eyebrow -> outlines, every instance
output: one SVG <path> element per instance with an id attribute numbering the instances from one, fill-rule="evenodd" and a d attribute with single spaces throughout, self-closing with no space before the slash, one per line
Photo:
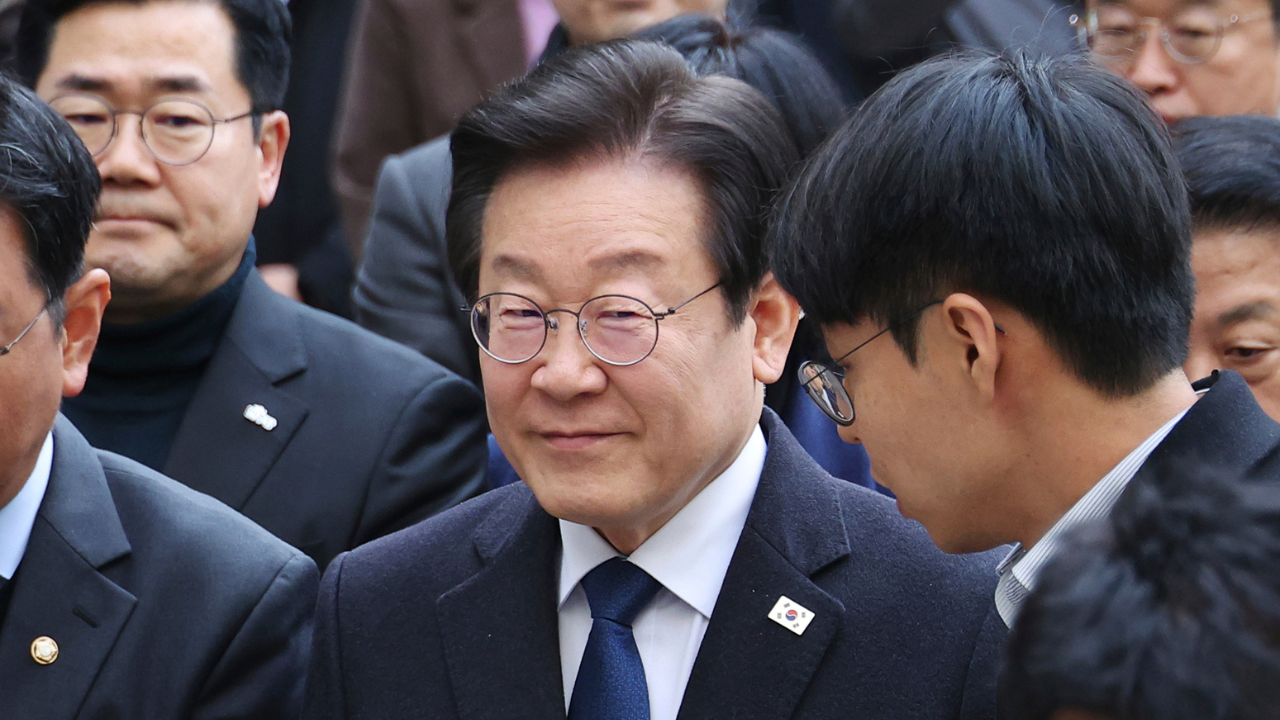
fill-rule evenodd
<path id="1" fill-rule="evenodd" d="M 207 82 L 193 75 L 176 75 L 174 76 L 154 77 L 146 80 L 145 85 L 154 92 L 169 93 L 209 92 L 211 88 Z M 114 86 L 109 80 L 77 74 L 72 74 L 56 82 L 56 87 L 83 92 L 100 92 L 112 90 Z"/>
<path id="2" fill-rule="evenodd" d="M 1238 306 L 1219 314 L 1215 321 L 1221 327 L 1225 327 L 1249 320 L 1269 318 L 1276 313 L 1276 308 L 1271 303 L 1264 301 L 1259 301 Z"/>
<path id="3" fill-rule="evenodd" d="M 514 256 L 502 254 L 493 258 L 490 265 L 497 272 L 504 273 L 514 276 L 518 279 L 534 281 L 541 279 L 542 275 L 540 270 L 533 264 L 523 259 Z"/>
<path id="4" fill-rule="evenodd" d="M 663 259 L 655 254 L 640 250 L 634 250 L 594 259 L 588 262 L 588 266 L 595 270 L 625 271 L 630 270 L 651 270 L 664 264 Z"/>

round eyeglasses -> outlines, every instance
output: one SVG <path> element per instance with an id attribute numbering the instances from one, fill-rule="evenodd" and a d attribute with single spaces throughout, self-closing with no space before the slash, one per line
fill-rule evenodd
<path id="1" fill-rule="evenodd" d="M 0 357 L 9 354 L 14 346 L 26 336 L 38 321 L 48 310 L 47 304 L 18 335 L 18 336 L 5 346 L 0 346 Z"/>
<path id="2" fill-rule="evenodd" d="M 1084 51 L 1092 53 L 1103 64 L 1115 66 L 1128 66 L 1147 42 L 1149 27 L 1154 26 L 1162 44 L 1171 57 L 1182 63 L 1195 64 L 1206 62 L 1217 53 L 1227 28 L 1270 17 L 1271 11 L 1263 11 L 1245 16 L 1233 14 L 1224 18 L 1206 6 L 1190 6 L 1180 11 L 1167 21 L 1149 17 L 1140 17 L 1120 6 L 1105 4 L 1095 10 L 1070 16 L 1070 23 L 1076 30 L 1078 39 Z"/>
<path id="3" fill-rule="evenodd" d="M 588 299 L 577 312 L 566 309 L 544 310 L 533 300 L 518 294 L 500 292 L 483 296 L 470 307 L 471 329 L 481 349 L 492 358 L 507 364 L 523 363 L 537 355 L 545 344 L 548 333 L 559 329 L 558 312 L 575 316 L 578 333 L 589 352 L 602 362 L 616 366 L 632 366 L 650 355 L 657 343 L 660 321 L 672 315 L 685 306 L 720 286 L 716 284 L 666 311 L 658 312 L 639 299 L 622 295 L 606 295 Z"/>
<path id="4" fill-rule="evenodd" d="M 218 118 L 205 106 L 193 100 L 181 99 L 161 100 L 141 112 L 116 110 L 102 98 L 90 94 L 74 93 L 55 98 L 48 104 L 64 118 L 80 138 L 92 155 L 96 156 L 105 151 L 116 135 L 119 126 L 118 115 L 137 115 L 140 119 L 140 130 L 144 143 L 155 158 L 167 164 L 176 166 L 189 165 L 201 159 L 212 146 L 216 125 L 237 121 L 255 115 L 251 111 L 229 118 Z"/>

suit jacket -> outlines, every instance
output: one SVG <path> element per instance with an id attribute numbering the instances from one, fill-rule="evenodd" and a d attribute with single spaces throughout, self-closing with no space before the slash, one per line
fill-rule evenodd
<path id="1" fill-rule="evenodd" d="M 129 459 L 93 449 L 65 418 L 59 418 L 54 428 L 54 456 L 49 483 L 22 562 L 13 580 L 13 598 L 0 632 L 0 715 L 17 720 L 171 720 L 226 718 L 278 719 L 296 717 L 301 705 L 318 573 L 312 561 L 220 503 L 194 492 Z M 42 635 L 54 639 L 60 652 L 52 665 L 33 662 L 31 644 Z"/>
<path id="2" fill-rule="evenodd" d="M 527 60 L 517 0 L 362 0 L 352 33 L 334 148 L 333 187 L 339 199 L 348 242 L 356 259 L 360 258 L 378 168 L 383 158 L 450 132 L 459 117 L 491 90 L 525 73 Z"/>
<path id="3" fill-rule="evenodd" d="M 759 486 L 690 677 L 679 715 L 682 720 L 780 718 L 994 718 L 995 669 L 1004 629 L 992 603 L 997 555 L 947 556 L 935 548 L 920 525 L 904 519 L 887 498 L 828 476 L 805 454 L 771 410 L 761 420 L 770 445 Z M 305 717 L 315 720 L 345 718 L 454 718 L 498 720 L 565 717 L 558 634 L 556 583 L 560 550 L 558 525 L 522 483 L 492 492 L 419 525 L 338 557 L 323 578 Z M 767 619 L 768 613 L 782 594 L 814 612 L 812 624 L 799 636 Z"/>
<path id="4" fill-rule="evenodd" d="M 487 460 L 483 401 L 473 385 L 413 352 L 345 321 L 277 295 L 253 271 L 186 413 L 163 470 L 169 476 L 222 501 L 314 558 L 322 568 L 337 553 L 411 524 L 471 496 L 481 489 Z M 271 416 L 270 429 L 245 418 L 247 407 L 257 404 Z"/>

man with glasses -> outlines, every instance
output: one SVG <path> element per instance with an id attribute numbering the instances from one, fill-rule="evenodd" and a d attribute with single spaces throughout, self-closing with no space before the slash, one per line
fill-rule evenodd
<path id="1" fill-rule="evenodd" d="M 1083 12 L 1069 17 L 1082 47 L 1100 64 L 1132 82 L 1145 93 L 1151 106 L 1168 124 L 1183 118 L 1206 115 L 1260 114 L 1274 116 L 1280 111 L 1280 15 L 1277 0 L 1086 0 Z"/>
<path id="2" fill-rule="evenodd" d="M 318 574 L 312 560 L 226 507 L 124 457 L 94 449 L 58 411 L 60 400 L 82 390 L 111 289 L 102 269 L 83 270 L 83 256 L 101 186 L 91 158 L 66 123 L 29 91 L 0 78 L 0 352 L 0 654 L 0 707 L 5 718 L 149 718 L 157 720 L 222 717 L 268 720 L 296 717 L 300 711 Z"/>
<path id="3" fill-rule="evenodd" d="M 1183 370 L 1195 291 L 1186 185 L 1164 129 L 1133 87 L 1089 63 L 1016 54 L 932 62 L 900 75 L 864 105 L 797 177 L 776 217 L 774 270 L 824 332 L 833 364 L 804 367 L 802 380 L 848 441 L 864 443 L 876 479 L 896 493 L 902 514 L 922 522 L 938 546 L 950 552 L 971 552 L 1020 542 L 1002 565 L 995 604 L 1006 623 L 1013 624 L 1041 569 L 1073 527 L 1106 516 L 1130 483 L 1158 482 L 1160 462 L 1203 462 L 1241 476 L 1280 447 L 1280 427 L 1261 410 L 1238 373 L 1216 374 L 1193 387 Z"/>
<path id="4" fill-rule="evenodd" d="M 279 0 L 96 2 L 31 3 L 23 19 L 18 66 L 37 91 L 72 127 L 95 159 L 105 189 L 85 260 L 111 274 L 114 295 L 84 393 L 64 403 L 64 412 L 96 447 L 116 451 L 222 500 L 323 564 L 339 552 L 419 520 L 478 491 L 486 458 L 481 398 L 474 388 L 430 361 L 354 326 L 272 293 L 255 269 L 251 232 L 257 211 L 273 199 L 289 137 L 289 119 L 280 110 L 289 68 L 289 15 Z"/>
<path id="5" fill-rule="evenodd" d="M 997 556 L 944 556 L 885 497 L 824 473 L 764 402 L 764 388 L 782 373 L 800 312 L 767 271 L 764 210 L 796 158 L 781 118 L 762 94 L 728 77 L 697 77 L 677 51 L 654 43 L 621 41 L 565 52 L 464 115 L 451 140 L 455 173 L 447 228 L 452 268 L 467 295 L 494 436 L 524 480 L 334 559 L 324 580 L 308 700 L 309 718 L 549 718 L 637 720 L 688 718 L 992 718 L 994 663 L 1004 628 L 989 605 Z"/>

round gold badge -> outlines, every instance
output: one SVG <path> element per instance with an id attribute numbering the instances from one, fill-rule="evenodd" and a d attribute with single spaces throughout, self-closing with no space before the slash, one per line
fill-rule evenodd
<path id="1" fill-rule="evenodd" d="M 30 648 L 31 657 L 37 663 L 41 665 L 49 665 L 55 662 L 59 655 L 59 648 L 57 642 L 48 636 L 41 636 L 32 641 Z"/>

